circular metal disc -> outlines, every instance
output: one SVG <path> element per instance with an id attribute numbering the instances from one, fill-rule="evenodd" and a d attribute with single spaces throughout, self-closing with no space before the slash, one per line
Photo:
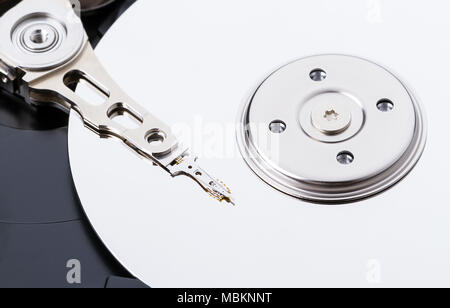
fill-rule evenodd
<path id="1" fill-rule="evenodd" d="M 160 118 L 173 126 L 201 157 L 202 166 L 230 186 L 236 199 L 236 207 L 218 203 L 207 195 L 189 179 L 175 178 L 133 155 L 117 142 L 99 139 L 85 128 L 74 113 L 71 117 L 69 137 L 70 162 L 76 187 L 87 216 L 106 246 L 129 271 L 152 287 L 197 287 L 406 286 L 449 286 L 450 264 L 450 209 L 447 198 L 450 148 L 447 134 L 450 96 L 445 72 L 450 71 L 450 41 L 446 32 L 450 27 L 450 4 L 444 0 L 425 7 L 422 1 L 348 1 L 240 0 L 172 0 L 168 1 L 138 1 L 107 34 L 96 51 L 117 82 L 139 102 Z M 370 199 L 344 206 L 310 204 L 284 194 L 266 185 L 244 162 L 236 142 L 236 130 L 243 106 L 258 84 L 277 68 L 298 59 L 317 54 L 348 54 L 371 60 L 383 66 L 407 83 L 423 104 L 429 120 L 429 138 L 423 157 L 407 177 L 391 189 Z M 338 157 L 341 162 L 352 162 L 351 156 L 344 152 Z M 406 129 L 401 143 L 411 138 L 410 129 Z M 277 122 L 271 128 L 283 132 L 283 123 Z M 408 123 L 397 123 L 399 129 L 408 128 Z M 379 108 L 389 110 L 389 104 L 384 103 Z M 354 153 L 354 163 L 358 163 L 359 155 Z M 325 81 L 334 77 L 328 71 Z M 399 145 L 385 146 L 387 151 Z"/>
<path id="2" fill-rule="evenodd" d="M 340 55 L 321 55 L 298 60 L 283 67 L 272 74 L 259 86 L 244 108 L 239 136 L 242 152 L 247 162 L 258 175 L 271 185 L 293 196 L 316 202 L 348 202 L 368 197 L 390 187 L 406 175 L 416 164 L 424 149 L 426 137 L 426 126 L 421 107 L 412 93 L 392 74 L 376 64 L 359 58 Z M 284 131 L 274 131 L 270 128 L 275 118 L 285 125 Z M 321 80 L 314 79 L 314 72 L 319 71 L 328 76 Z M 390 110 L 379 106 L 384 101 L 393 105 Z M 352 158 L 342 160 L 343 153 Z"/>
<path id="3" fill-rule="evenodd" d="M 20 67 L 24 69 L 33 70 L 48 70 L 59 66 L 70 60 L 82 48 L 85 38 L 85 33 L 80 20 L 72 9 L 70 2 L 62 2 L 50 3 L 44 12 L 38 4 L 35 7 L 33 1 L 29 1 L 25 4 L 20 2 L 16 7 L 13 13 L 7 12 L 0 21 L 0 49 Z"/>

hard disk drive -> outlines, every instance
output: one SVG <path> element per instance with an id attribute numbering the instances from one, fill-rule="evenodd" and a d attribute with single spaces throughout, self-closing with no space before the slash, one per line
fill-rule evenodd
<path id="1" fill-rule="evenodd" d="M 71 174 L 82 211 L 107 251 L 134 277 L 153 287 L 263 288 L 280 287 L 450 287 L 449 204 L 445 194 L 448 184 L 450 145 L 446 132 L 450 112 L 447 73 L 450 69 L 450 17 L 450 5 L 447 1 L 387 0 L 300 1 L 296 0 L 195 0 L 137 1 L 115 22 L 94 49 L 71 1 L 59 0 L 34 1 L 23 0 L 0 18 L 0 74 L 3 91 L 18 101 L 55 114 L 52 119 L 69 112 L 68 153 Z M 51 137 L 42 136 L 35 151 L 48 151 L 55 161 L 68 157 L 45 145 Z M 6 154 L 19 140 L 5 132 L 2 138 Z M 61 167 L 49 165 L 46 177 L 54 182 Z M 27 167 L 41 173 L 39 163 L 29 158 Z M 20 143 L 37 143 L 25 135 Z M 49 123 L 45 117 L 35 123 Z"/>
<path id="2" fill-rule="evenodd" d="M 1 174 L 0 181 L 2 188 L 0 192 L 0 287 L 93 287 L 97 288 L 110 287 L 131 287 L 142 286 L 108 252 L 87 222 L 73 186 L 67 151 L 67 130 L 68 118 L 66 114 L 57 109 L 41 107 L 37 108 L 29 106 L 19 98 L 0 90 L 0 166 Z M 118 2 L 104 9 L 93 11 L 87 16 L 83 10 L 83 20 L 89 33 L 90 41 L 95 44 L 107 28 L 121 11 L 132 3 Z M 0 1 L 0 15 L 19 1 Z M 80 262 L 80 279 L 71 280 L 75 260 Z"/>

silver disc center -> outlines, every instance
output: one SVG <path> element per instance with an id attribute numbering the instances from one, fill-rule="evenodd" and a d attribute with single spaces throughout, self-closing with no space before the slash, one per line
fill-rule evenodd
<path id="1" fill-rule="evenodd" d="M 414 167 L 425 146 L 424 121 L 419 103 L 400 80 L 383 67 L 361 58 L 339 55 L 320 55 L 298 60 L 278 69 L 258 87 L 248 102 L 241 117 L 243 129 L 239 135 L 241 151 L 247 163 L 259 177 L 275 188 L 293 196 L 317 202 L 346 203 L 372 196 L 394 185 Z"/>
<path id="2" fill-rule="evenodd" d="M 45 29 L 37 29 L 33 31 L 30 36 L 31 41 L 36 44 L 44 44 L 48 42 L 49 40 L 49 32 Z"/>
<path id="3" fill-rule="evenodd" d="M 81 20 L 72 9 L 68 1 L 55 1 L 48 3 L 42 4 L 43 1 L 23 1 L 18 3 L 15 7 L 4 14 L 0 19 L 0 40 L 2 47 L 2 53 L 7 54 L 12 61 L 24 70 L 41 71 L 55 68 L 67 62 L 75 56 L 85 44 L 87 40 Z"/>
<path id="4" fill-rule="evenodd" d="M 39 16 L 23 21 L 15 30 L 13 34 L 15 45 L 23 52 L 34 55 L 48 53 L 55 51 L 60 45 L 65 36 L 65 31 L 64 26 L 55 19 L 45 16 Z"/>
<path id="5" fill-rule="evenodd" d="M 349 128 L 352 121 L 352 112 L 351 105 L 352 103 L 349 98 L 339 93 L 324 93 L 326 94 L 321 94 L 313 98 L 313 109 L 311 113 L 311 120 L 314 127 L 322 133 L 326 135 L 336 135 L 345 131 Z"/>
<path id="6" fill-rule="evenodd" d="M 316 92 L 313 96 L 309 97 L 302 102 L 299 115 L 300 126 L 305 133 L 314 140 L 326 143 L 335 143 L 342 142 L 351 138 L 357 134 L 362 129 L 365 119 L 364 109 L 360 100 L 347 92 L 330 90 L 331 89 L 324 89 Z"/>
<path id="7" fill-rule="evenodd" d="M 20 41 L 23 47 L 27 50 L 31 52 L 42 52 L 50 50 L 55 47 L 60 37 L 57 31 L 53 26 L 49 24 L 40 23 L 38 24 L 33 24 L 28 27 L 22 32 Z"/>

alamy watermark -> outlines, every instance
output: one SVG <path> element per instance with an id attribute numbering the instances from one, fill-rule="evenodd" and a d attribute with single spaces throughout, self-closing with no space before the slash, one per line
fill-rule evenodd
<path id="1" fill-rule="evenodd" d="M 383 23 L 384 21 L 383 19 L 382 0 L 366 0 L 367 12 L 367 17 L 366 17 L 368 22 L 376 24 L 377 23 Z"/>
<path id="2" fill-rule="evenodd" d="M 82 283 L 81 276 L 81 263 L 79 260 L 75 259 L 69 259 L 66 264 L 66 268 L 69 269 L 66 276 L 67 283 L 72 285 L 75 284 L 80 284 Z"/>
<path id="3" fill-rule="evenodd" d="M 380 261 L 376 259 L 372 259 L 367 262 L 367 268 L 366 279 L 369 284 L 381 284 L 382 282 L 382 266 Z"/>

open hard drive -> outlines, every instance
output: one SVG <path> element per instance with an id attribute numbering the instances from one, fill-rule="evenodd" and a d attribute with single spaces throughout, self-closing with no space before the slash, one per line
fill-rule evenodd
<path id="1" fill-rule="evenodd" d="M 0 145 L 2 150 L 0 156 L 1 182 L 0 199 L 0 287 L 135 287 L 143 285 L 134 279 L 107 251 L 95 234 L 84 215 L 73 185 L 67 153 L 67 131 L 68 115 L 54 108 L 36 108 L 28 105 L 19 98 L 0 90 Z M 87 7 L 83 6 L 82 17 L 91 42 L 95 45 L 110 25 L 133 1 L 118 1 L 110 6 L 87 12 Z M 0 1 L 0 16 L 7 10 L 15 5 L 20 1 Z"/>
<path id="2" fill-rule="evenodd" d="M 34 188 L 34 199 L 43 194 L 39 185 L 47 187 L 45 196 L 54 197 L 69 187 L 61 187 L 59 160 L 68 160 L 75 190 L 63 195 L 81 203 L 76 213 L 85 213 L 89 236 L 98 236 L 105 248 L 98 248 L 123 267 L 123 278 L 135 278 L 152 287 L 216 287 L 220 288 L 317 287 L 450 287 L 450 211 L 446 193 L 448 183 L 450 144 L 447 136 L 450 94 L 446 90 L 450 68 L 450 4 L 443 0 L 422 1 L 352 0 L 335 1 L 261 0 L 196 0 L 136 1 L 111 27 L 94 50 L 77 12 L 83 9 L 83 1 L 49 0 L 44 1 L 22 0 L 0 18 L 0 87 L 5 95 L 45 116 L 29 114 L 33 124 L 48 130 L 49 121 L 62 117 L 57 127 L 64 126 L 64 114 L 70 114 L 68 132 L 68 155 L 47 145 L 56 136 L 15 137 L 8 131 L 2 134 L 2 152 L 14 156 L 14 145 L 30 142 L 34 148 L 24 152 L 29 158 L 7 168 L 26 168 L 46 175 L 38 183 L 20 178 L 8 186 L 12 200 L 31 198 L 20 189 L 22 182 Z M 40 153 L 53 158 L 44 169 L 33 153 Z M 23 217 L 41 210 L 33 206 Z M 58 142 L 65 142 L 63 133 Z"/>

